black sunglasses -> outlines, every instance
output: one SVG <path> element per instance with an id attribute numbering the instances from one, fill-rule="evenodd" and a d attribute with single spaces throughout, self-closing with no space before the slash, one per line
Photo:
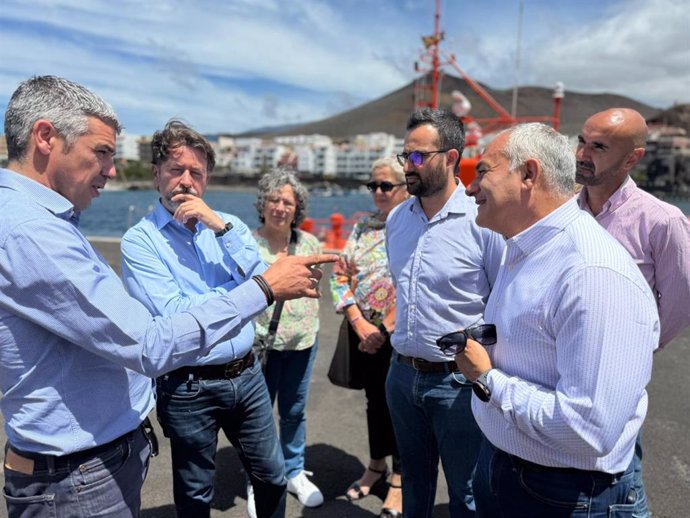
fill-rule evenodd
<path id="1" fill-rule="evenodd" d="M 482 324 L 459 331 L 452 332 L 442 336 L 435 341 L 442 352 L 449 356 L 454 356 L 464 350 L 466 346 L 468 337 L 473 339 L 482 345 L 486 346 L 495 344 L 497 340 L 496 326 L 493 324 Z"/>
<path id="2" fill-rule="evenodd" d="M 423 151 L 419 151 L 405 152 L 396 155 L 397 160 L 401 166 L 405 166 L 406 162 L 409 161 L 416 167 L 421 166 L 424 162 L 427 156 L 429 156 L 440 153 L 444 153 L 450 150 L 445 148 L 445 150 Z"/>
<path id="3" fill-rule="evenodd" d="M 366 184 L 367 189 L 373 193 L 375 193 L 378 188 L 380 188 L 382 192 L 390 192 L 396 187 L 401 186 L 406 184 L 400 183 L 394 184 L 390 182 L 385 181 L 380 183 L 374 182 L 370 182 Z"/>

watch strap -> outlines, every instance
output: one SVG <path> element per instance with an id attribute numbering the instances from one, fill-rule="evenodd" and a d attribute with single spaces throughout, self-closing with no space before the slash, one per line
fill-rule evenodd
<path id="1" fill-rule="evenodd" d="M 491 391 L 488 385 L 488 376 L 492 369 L 490 369 L 480 374 L 480 376 L 476 378 L 472 384 L 473 391 L 480 400 L 484 402 L 489 402 L 491 395 Z"/>
<path id="2" fill-rule="evenodd" d="M 222 230 L 219 231 L 214 234 L 216 238 L 222 237 L 223 236 L 230 231 L 233 227 L 232 223 L 228 222 L 227 222 Z"/>

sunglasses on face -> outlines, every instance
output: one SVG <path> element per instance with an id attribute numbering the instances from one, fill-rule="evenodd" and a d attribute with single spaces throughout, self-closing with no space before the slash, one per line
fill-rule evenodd
<path id="1" fill-rule="evenodd" d="M 382 192 L 390 192 L 396 187 L 401 186 L 406 184 L 400 183 L 394 184 L 390 182 L 385 181 L 380 183 L 374 182 L 370 182 L 366 184 L 367 189 L 374 194 L 379 187 Z"/>
<path id="2" fill-rule="evenodd" d="M 442 352 L 449 356 L 454 356 L 464 350 L 466 346 L 468 337 L 473 339 L 482 345 L 486 346 L 495 344 L 497 340 L 496 328 L 494 324 L 482 324 L 465 329 L 465 330 L 453 332 L 442 336 L 435 341 Z"/>
<path id="3" fill-rule="evenodd" d="M 449 151 L 448 149 L 444 150 L 426 151 L 427 152 L 419 151 L 405 152 L 395 155 L 400 165 L 403 166 L 409 161 L 416 167 L 420 167 L 428 156 Z"/>

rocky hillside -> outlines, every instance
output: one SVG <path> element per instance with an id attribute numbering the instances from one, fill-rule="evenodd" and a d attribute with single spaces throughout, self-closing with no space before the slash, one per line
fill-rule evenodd
<path id="1" fill-rule="evenodd" d="M 322 120 L 288 127 L 268 128 L 242 134 L 241 136 L 261 136 L 303 134 L 323 134 L 337 139 L 359 134 L 374 132 L 386 132 L 400 137 L 404 136 L 406 122 L 413 108 L 414 102 L 414 83 L 405 86 L 382 97 L 350 110 Z M 636 109 L 647 118 L 659 116 L 660 110 L 624 96 L 609 93 L 589 94 L 567 91 L 561 105 L 561 132 L 572 136 L 578 133 L 584 121 L 593 113 L 612 107 L 628 107 Z M 523 86 L 519 91 L 517 116 L 549 116 L 553 114 L 553 92 L 550 88 Z M 468 98 L 472 105 L 471 116 L 478 118 L 496 116 L 490 107 L 460 78 L 450 75 L 444 75 L 441 85 L 441 106 L 450 107 L 452 103 L 451 92 L 458 89 Z M 497 90 L 481 85 L 509 112 L 512 102 L 512 90 Z M 686 113 L 690 117 L 690 109 Z"/>

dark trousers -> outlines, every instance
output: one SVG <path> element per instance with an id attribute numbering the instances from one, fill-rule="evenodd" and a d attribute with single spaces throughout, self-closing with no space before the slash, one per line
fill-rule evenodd
<path id="1" fill-rule="evenodd" d="M 510 455 L 494 447 L 488 440 L 484 439 L 480 451 L 474 478 L 474 491 L 478 518 L 605 518 L 638 516 L 635 512 L 638 495 L 634 487 L 634 461 L 624 473 L 614 474 L 565 468 L 552 468 L 537 465 Z"/>
<path id="2" fill-rule="evenodd" d="M 236 449 L 254 488 L 257 514 L 259 518 L 284 518 L 286 486 L 284 460 L 274 423 L 269 394 L 261 369 L 261 364 L 257 361 L 233 379 L 204 379 L 184 380 L 169 374 L 158 379 L 158 417 L 164 432 L 171 442 L 174 499 L 178 518 L 209 518 L 214 491 L 213 483 L 218 434 L 221 429 Z"/>
<path id="3" fill-rule="evenodd" d="M 385 384 L 389 369 L 392 352 L 391 342 L 387 339 L 376 354 L 363 353 L 359 352 L 362 356 L 362 360 L 354 363 L 362 369 L 365 382 L 364 390 L 367 400 L 367 408 L 366 412 L 369 442 L 369 451 L 371 459 L 382 459 L 391 454 L 393 461 L 393 471 L 401 474 L 400 458 L 385 392 Z M 351 326 L 351 342 L 357 343 L 359 339 Z"/>
<path id="4" fill-rule="evenodd" d="M 141 490 L 148 470 L 151 445 L 143 430 L 139 428 L 106 445 L 60 457 L 48 456 L 21 452 L 8 445 L 6 449 L 6 464 L 19 456 L 21 461 L 30 459 L 29 465 L 18 464 L 15 470 L 4 466 L 5 482 L 4 491 L 9 517 L 56 518 L 69 518 L 78 516 L 120 518 L 132 518 L 140 516 Z"/>

